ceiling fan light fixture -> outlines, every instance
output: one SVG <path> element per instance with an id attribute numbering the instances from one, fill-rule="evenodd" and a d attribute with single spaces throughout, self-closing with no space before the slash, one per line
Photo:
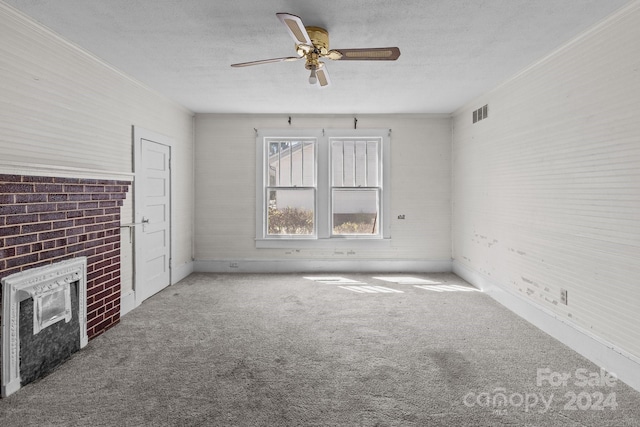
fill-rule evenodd
<path id="1" fill-rule="evenodd" d="M 293 61 L 305 59 L 305 68 L 311 71 L 308 80 L 311 85 L 318 85 L 321 89 L 331 84 L 326 68 L 321 60 L 325 58 L 332 60 L 355 60 L 392 61 L 398 59 L 400 52 L 399 47 L 335 49 L 329 50 L 329 33 L 325 28 L 312 26 L 306 27 L 298 16 L 287 13 L 276 13 L 277 17 L 286 28 L 288 32 L 295 42 L 295 49 L 297 56 L 276 58 L 233 64 L 232 67 L 243 67 L 276 62 Z"/>

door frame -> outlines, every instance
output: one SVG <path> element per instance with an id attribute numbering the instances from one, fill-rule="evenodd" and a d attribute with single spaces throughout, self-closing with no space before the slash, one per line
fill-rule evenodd
<path id="1" fill-rule="evenodd" d="M 142 258 L 141 253 L 143 246 L 137 243 L 142 241 L 142 224 L 143 214 L 142 210 L 143 204 L 141 195 L 144 193 L 142 183 L 140 179 L 142 146 L 142 140 L 146 140 L 169 147 L 170 190 L 169 201 L 169 226 L 170 230 L 169 235 L 169 286 L 173 285 L 173 257 L 175 237 L 173 196 L 175 188 L 175 174 L 173 164 L 173 157 L 175 143 L 172 139 L 166 136 L 134 125 L 132 130 L 133 132 L 133 162 L 134 166 L 133 199 L 133 221 L 136 226 L 134 228 L 133 269 L 133 289 L 136 308 L 144 301 L 137 291 L 138 284 L 144 282 L 142 275 L 142 268 L 139 268 L 139 262 Z"/>

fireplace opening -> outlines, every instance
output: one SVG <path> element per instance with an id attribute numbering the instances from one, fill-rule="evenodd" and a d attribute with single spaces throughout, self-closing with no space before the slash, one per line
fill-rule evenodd
<path id="1" fill-rule="evenodd" d="M 64 362 L 80 349 L 80 326 L 78 316 L 78 281 L 62 287 L 43 298 L 29 298 L 20 302 L 20 328 L 19 332 L 20 348 L 20 381 L 23 386 L 47 375 Z M 63 314 L 68 311 L 68 315 Z"/>

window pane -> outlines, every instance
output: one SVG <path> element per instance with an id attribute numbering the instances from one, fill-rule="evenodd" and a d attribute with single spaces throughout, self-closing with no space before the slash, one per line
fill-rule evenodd
<path id="1" fill-rule="evenodd" d="M 354 141 L 343 141 L 343 186 L 349 187 L 353 187 L 355 184 L 355 178 L 354 174 L 355 164 L 355 146 Z"/>
<path id="2" fill-rule="evenodd" d="M 367 186 L 371 187 L 375 187 L 379 186 L 378 176 L 379 176 L 378 141 L 367 141 Z"/>
<path id="3" fill-rule="evenodd" d="M 290 144 L 287 140 L 286 142 L 280 142 L 280 158 L 279 179 L 278 186 L 291 186 L 291 155 Z"/>
<path id="4" fill-rule="evenodd" d="M 279 153 L 280 153 L 279 146 L 279 142 L 271 142 L 269 145 L 268 172 L 268 186 L 275 186 L 279 185 L 280 162 L 280 158 Z"/>
<path id="5" fill-rule="evenodd" d="M 293 141 L 292 140 L 290 150 L 291 176 L 291 186 L 302 186 L 303 176 L 303 151 L 302 149 L 303 145 L 301 141 Z"/>
<path id="6" fill-rule="evenodd" d="M 302 186 L 308 187 L 315 186 L 315 146 L 313 142 L 309 141 L 303 142 L 302 159 L 303 177 Z"/>
<path id="7" fill-rule="evenodd" d="M 314 197 L 315 193 L 314 189 L 290 189 L 280 190 L 269 189 L 267 193 L 268 198 L 267 219 L 267 235 L 314 235 Z"/>
<path id="8" fill-rule="evenodd" d="M 366 141 L 355 141 L 355 148 L 354 152 L 355 156 L 354 166 L 355 186 L 358 187 L 367 187 L 367 145 Z"/>
<path id="9" fill-rule="evenodd" d="M 332 185 L 335 187 L 377 187 L 380 185 L 379 180 L 380 171 L 379 158 L 379 141 L 375 140 L 355 139 L 350 140 L 332 140 L 331 151 Z"/>
<path id="10" fill-rule="evenodd" d="M 344 171 L 343 164 L 343 145 L 342 141 L 333 141 L 331 146 L 331 150 L 332 172 L 333 186 L 343 187 L 343 175 Z"/>
<path id="11" fill-rule="evenodd" d="M 374 235 L 378 234 L 379 213 L 379 194 L 377 189 L 358 190 L 347 190 L 333 189 L 332 209 L 333 231 L 333 235 Z"/>
<path id="12" fill-rule="evenodd" d="M 298 139 L 292 140 L 283 141 L 268 141 L 268 147 L 269 155 L 268 159 L 267 186 L 284 187 L 297 187 L 304 186 L 311 187 L 315 186 L 315 145 L 314 141 Z"/>

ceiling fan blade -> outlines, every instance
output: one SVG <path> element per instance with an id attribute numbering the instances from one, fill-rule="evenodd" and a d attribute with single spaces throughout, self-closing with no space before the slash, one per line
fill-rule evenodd
<path id="1" fill-rule="evenodd" d="M 318 83 L 320 87 L 326 87 L 330 85 L 331 84 L 328 73 L 326 67 L 322 67 L 316 71 L 317 83 Z"/>
<path id="2" fill-rule="evenodd" d="M 299 57 L 282 57 L 280 58 L 275 58 L 248 62 L 232 64 L 231 67 L 243 67 L 256 65 L 270 63 L 290 61 L 295 61 L 303 58 Z"/>
<path id="3" fill-rule="evenodd" d="M 384 48 L 373 48 L 351 49 L 333 49 L 325 56 L 335 60 L 396 60 L 400 55 L 400 51 L 398 47 L 388 47 Z"/>
<path id="4" fill-rule="evenodd" d="M 279 19 L 286 27 L 288 31 L 292 38 L 296 41 L 296 45 L 302 44 L 312 46 L 312 43 L 310 39 L 303 23 L 300 17 L 291 14 L 285 13 L 277 13 L 276 15 Z"/>

